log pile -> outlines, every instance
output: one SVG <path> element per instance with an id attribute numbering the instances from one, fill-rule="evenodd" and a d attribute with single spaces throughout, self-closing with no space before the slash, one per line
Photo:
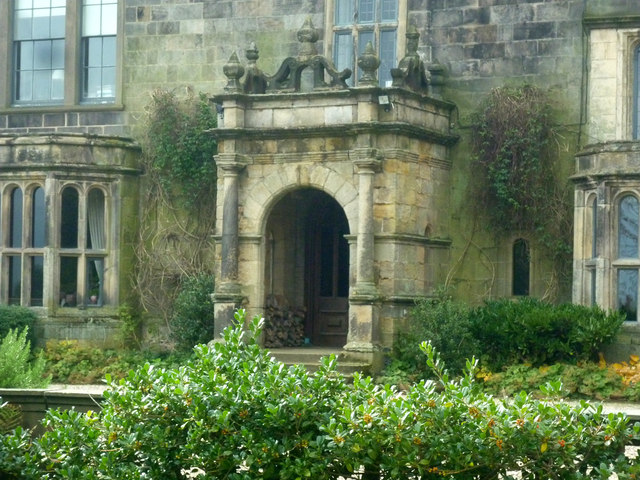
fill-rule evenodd
<path id="1" fill-rule="evenodd" d="M 295 347 L 304 345 L 305 338 L 304 331 L 305 311 L 304 307 L 291 307 L 284 297 L 277 295 L 268 295 L 266 303 L 264 337 L 264 343 L 265 347 L 270 348 Z"/>

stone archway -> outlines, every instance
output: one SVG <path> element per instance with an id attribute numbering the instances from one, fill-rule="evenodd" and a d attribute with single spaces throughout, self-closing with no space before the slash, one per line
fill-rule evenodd
<path id="1" fill-rule="evenodd" d="M 264 283 L 267 304 L 275 302 L 281 305 L 287 305 L 298 311 L 304 311 L 304 337 L 313 345 L 320 346 L 343 347 L 347 340 L 349 304 L 349 247 L 345 237 L 349 232 L 348 222 L 343 209 L 336 200 L 326 193 L 312 188 L 301 188 L 284 195 L 273 208 L 268 217 L 265 230 L 266 246 Z"/>

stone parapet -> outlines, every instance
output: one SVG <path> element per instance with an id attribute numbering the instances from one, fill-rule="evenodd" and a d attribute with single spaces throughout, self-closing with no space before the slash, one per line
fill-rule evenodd
<path id="1" fill-rule="evenodd" d="M 0 134 L 0 171 L 16 168 L 22 171 L 26 169 L 47 169 L 64 167 L 75 168 L 81 166 L 85 168 L 93 167 L 123 174 L 139 174 L 140 170 L 138 166 L 140 146 L 133 140 L 116 137 L 77 134 L 15 135 Z"/>

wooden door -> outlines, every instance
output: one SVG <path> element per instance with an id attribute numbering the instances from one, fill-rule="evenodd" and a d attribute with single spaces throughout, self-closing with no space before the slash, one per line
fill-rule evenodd
<path id="1" fill-rule="evenodd" d="M 307 278 L 310 303 L 307 310 L 311 313 L 312 344 L 316 345 L 340 347 L 345 346 L 348 328 L 349 255 L 348 243 L 344 236 L 348 233 L 348 224 L 341 208 L 333 199 L 329 198 L 326 202 L 311 208 L 320 207 L 310 218 Z"/>

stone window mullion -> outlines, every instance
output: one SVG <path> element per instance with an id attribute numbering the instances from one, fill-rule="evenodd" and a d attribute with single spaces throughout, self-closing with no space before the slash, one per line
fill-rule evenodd
<path id="1" fill-rule="evenodd" d="M 81 6 L 79 0 L 67 0 L 66 34 L 65 55 L 65 80 L 64 105 L 74 105 L 78 103 L 80 96 L 80 77 L 79 66 L 80 44 L 80 23 L 78 20 L 81 16 Z"/>

